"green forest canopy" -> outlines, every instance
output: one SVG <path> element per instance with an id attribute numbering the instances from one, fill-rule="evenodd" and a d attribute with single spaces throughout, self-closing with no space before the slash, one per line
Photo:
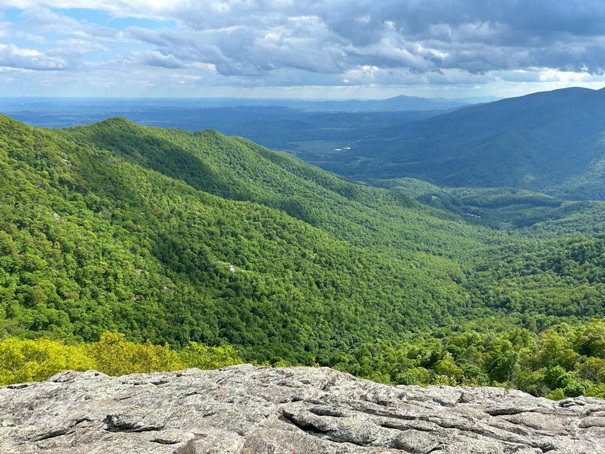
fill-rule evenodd
<path id="1" fill-rule="evenodd" d="M 214 131 L 190 132 L 139 126 L 118 117 L 90 126 L 59 130 L 38 129 L 1 117 L 0 132 L 0 334 L 17 350 L 29 339 L 48 339 L 63 348 L 102 342 L 104 332 L 123 332 L 126 342 L 169 344 L 179 355 L 192 345 L 236 349 L 238 361 L 327 365 L 392 383 L 464 382 L 480 384 L 505 383 L 538 394 L 558 397 L 597 389 L 605 381 L 598 349 L 602 327 L 596 319 L 604 318 L 603 256 L 605 238 L 588 228 L 605 213 L 599 202 L 590 208 L 545 213 L 542 205 L 516 227 L 505 229 L 470 221 L 463 211 L 435 205 L 397 184 L 381 188 L 353 182 L 312 167 L 284 153 L 275 153 L 243 139 L 226 137 Z M 573 333 L 555 353 L 575 359 L 557 362 L 566 380 L 545 378 L 555 365 L 542 359 L 544 331 Z M 592 338 L 591 330 L 597 333 L 593 348 L 585 347 L 584 337 Z M 466 339 L 464 345 L 453 351 L 451 339 Z M 594 372 L 582 372 L 589 361 Z M 522 357 L 518 345 L 528 350 Z"/>

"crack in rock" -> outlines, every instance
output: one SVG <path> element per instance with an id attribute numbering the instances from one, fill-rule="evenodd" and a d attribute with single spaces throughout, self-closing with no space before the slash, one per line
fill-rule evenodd
<path id="1" fill-rule="evenodd" d="M 501 416 L 508 415 L 506 416 L 517 415 L 523 413 L 535 412 L 536 410 L 535 408 L 527 409 L 523 409 L 511 407 L 502 407 L 500 408 L 495 408 L 484 410 L 488 415 L 496 417 L 497 416 Z"/>
<path id="2" fill-rule="evenodd" d="M 108 416 L 104 419 L 105 429 L 110 432 L 137 432 L 158 431 L 163 429 L 165 426 L 160 424 L 156 425 L 141 425 L 139 422 L 131 420 L 120 415 L 106 415 Z"/>
<path id="3" fill-rule="evenodd" d="M 34 437 L 32 441 L 36 442 L 45 440 L 57 437 L 63 436 L 71 432 L 71 430 L 67 428 L 60 428 L 62 429 L 57 429 L 41 435 Z"/>

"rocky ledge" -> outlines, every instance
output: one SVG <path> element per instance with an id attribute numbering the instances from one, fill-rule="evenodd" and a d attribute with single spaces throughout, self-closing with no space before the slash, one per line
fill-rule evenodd
<path id="1" fill-rule="evenodd" d="M 96 372 L 63 372 L 42 383 L 14 385 L 0 388 L 0 453 L 170 453 L 183 454 L 206 453 L 412 453 L 416 454 L 455 453 L 605 453 L 605 400 L 582 397 L 555 402 L 516 391 L 497 388 L 474 388 L 391 386 L 377 384 L 326 368 L 261 368 L 244 365 L 213 371 L 192 369 L 179 372 L 146 374 L 112 377 Z"/>

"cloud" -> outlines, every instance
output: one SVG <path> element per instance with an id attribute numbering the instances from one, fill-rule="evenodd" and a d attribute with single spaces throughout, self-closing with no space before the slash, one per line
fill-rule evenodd
<path id="1" fill-rule="evenodd" d="M 21 29 L 33 32 L 39 35 L 50 33 L 58 34 L 85 35 L 82 25 L 77 21 L 64 15 L 56 14 L 48 8 L 37 8 L 28 9 L 24 11 L 21 17 L 22 18 Z"/>
<path id="2" fill-rule="evenodd" d="M 555 0 L 526 2 L 516 1 L 492 3 L 484 0 L 366 1 L 333 0 L 320 2 L 225 1 L 207 3 L 205 8 L 193 8 L 190 3 L 176 2 L 170 10 L 164 2 L 159 2 L 157 10 L 181 23 L 176 33 L 180 38 L 157 44 L 157 50 L 170 53 L 169 46 L 177 43 L 192 51 L 190 55 L 203 61 L 218 63 L 225 74 L 251 74 L 268 73 L 282 67 L 322 73 L 342 73 L 367 66 L 406 68 L 419 72 L 431 72 L 438 68 L 462 69 L 471 73 L 545 66 L 560 70 L 585 68 L 590 72 L 601 73 L 603 65 L 603 38 L 605 34 L 605 4 L 600 1 L 581 0 L 574 2 Z M 199 52 L 199 42 L 205 43 L 206 52 Z M 154 42 L 150 37 L 155 31 L 149 31 L 147 42 Z"/>
<path id="3" fill-rule="evenodd" d="M 132 27 L 128 29 L 129 33 L 133 38 L 145 43 L 153 45 L 156 51 L 166 55 L 173 55 L 184 62 L 196 62 L 217 64 L 229 62 L 229 58 L 224 55 L 221 50 L 205 32 L 199 32 L 187 29 L 180 32 L 165 29 L 155 30 L 150 30 L 137 27 Z"/>
<path id="4" fill-rule="evenodd" d="M 0 43 L 4 43 L 3 54 L 13 54 L 4 58 L 14 66 L 31 70 L 42 69 L 98 70 L 103 64 L 141 67 L 141 73 L 149 77 L 151 68 L 178 70 L 184 82 L 248 86 L 343 85 L 367 84 L 406 85 L 459 83 L 486 84 L 509 79 L 513 82 L 524 73 L 539 81 L 542 73 L 563 74 L 602 75 L 605 70 L 605 3 L 601 0 L 521 0 L 499 1 L 474 0 L 209 0 L 202 2 L 185 0 L 0 0 L 0 8 L 22 10 L 19 20 L 5 20 L 0 27 Z M 205 71 L 212 70 L 199 79 L 195 79 L 195 70 Z M 19 50 L 27 49 L 38 54 L 19 56 Z"/>
<path id="5" fill-rule="evenodd" d="M 146 65 L 161 67 L 171 69 L 181 68 L 185 66 L 174 56 L 172 55 L 166 55 L 161 53 L 157 51 L 151 51 L 140 55 L 140 63 Z"/>
<path id="6" fill-rule="evenodd" d="M 46 8 L 35 7 L 23 11 L 10 21 L 4 21 L 1 28 L 3 32 L 0 36 L 4 65 L 17 69 L 48 71 L 57 70 L 81 70 L 85 68 L 85 60 L 87 56 L 109 50 L 108 46 L 117 43 L 122 39 L 123 33 L 117 30 L 92 23 L 84 23 Z"/>
<path id="7" fill-rule="evenodd" d="M 0 44 L 0 67 L 30 70 L 41 70 L 45 71 L 52 70 L 64 70 L 69 67 L 69 63 L 62 58 L 49 56 L 42 53 L 36 50 L 30 49 L 22 49 L 16 46 Z"/>

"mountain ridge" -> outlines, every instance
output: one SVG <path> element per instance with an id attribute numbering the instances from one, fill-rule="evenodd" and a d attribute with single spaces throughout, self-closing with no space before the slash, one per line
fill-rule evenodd
<path id="1" fill-rule="evenodd" d="M 3 158 L 3 250 L 10 252 L 2 264 L 3 315 L 10 333 L 37 333 L 92 341 L 105 329 L 120 329 L 132 338 L 183 344 L 193 340 L 216 344 L 226 340 L 249 350 L 251 358 L 267 359 L 276 355 L 304 362 L 321 353 L 329 356 L 329 344 L 354 343 L 363 338 L 378 337 L 383 325 L 385 337 L 394 336 L 398 327 L 412 323 L 419 327 L 423 319 L 430 324 L 446 315 L 441 310 L 467 298 L 454 280 L 462 275 L 458 264 L 436 254 L 439 237 L 420 247 L 408 238 L 391 237 L 399 243 L 398 254 L 370 250 L 345 239 L 371 237 L 371 212 L 357 204 L 351 221 L 328 224 L 341 229 L 332 234 L 288 215 L 286 211 L 251 201 L 229 200 L 194 188 L 189 184 L 135 164 L 89 142 L 68 140 L 66 133 L 41 130 L 3 119 L 5 138 L 9 139 Z M 213 133 L 176 133 L 181 140 L 214 138 L 232 150 L 221 154 L 215 144 L 210 148 L 218 159 L 234 159 L 253 152 L 238 142 Z M 321 212 L 344 210 L 347 199 L 335 193 L 332 200 Z M 400 228 L 409 237 L 428 236 L 408 221 L 400 221 Z M 175 150 L 164 141 L 156 141 L 160 157 Z M 142 134 L 139 152 L 151 154 L 149 137 Z M 118 120 L 105 123 L 111 127 L 126 126 L 159 133 Z M 434 219 L 411 210 L 417 219 Z M 432 222 L 446 226 L 446 222 L 436 218 Z"/>
<path id="2" fill-rule="evenodd" d="M 319 163 L 323 167 L 353 178 L 370 179 L 412 177 L 431 182 L 440 186 L 467 187 L 514 187 L 533 190 L 569 199 L 602 199 L 605 195 L 602 180 L 601 162 L 605 154 L 601 139 L 605 128 L 601 126 L 605 120 L 605 91 L 579 88 L 569 88 L 471 106 L 423 120 L 375 132 L 372 137 L 360 141 L 347 153 L 341 153 Z M 304 155 L 309 162 L 314 162 L 312 156 Z"/>

